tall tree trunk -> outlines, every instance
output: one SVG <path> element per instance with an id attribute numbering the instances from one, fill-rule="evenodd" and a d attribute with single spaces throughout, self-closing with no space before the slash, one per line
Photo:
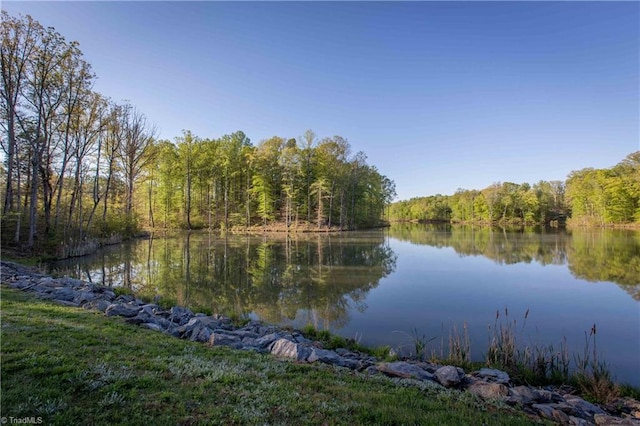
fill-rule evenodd
<path id="1" fill-rule="evenodd" d="M 31 185 L 29 207 L 29 229 L 27 247 L 31 251 L 34 246 L 34 239 L 36 232 L 36 222 L 37 218 L 36 216 L 37 202 L 38 176 L 40 167 L 42 152 L 35 152 L 32 158 Z"/>
<path id="2" fill-rule="evenodd" d="M 3 211 L 4 215 L 13 210 L 14 205 L 13 190 L 13 180 L 15 157 L 15 125 L 14 116 L 10 111 L 8 119 L 8 136 L 7 159 L 7 169 L 6 182 L 5 197 Z M 18 199 L 19 201 L 19 194 Z"/>

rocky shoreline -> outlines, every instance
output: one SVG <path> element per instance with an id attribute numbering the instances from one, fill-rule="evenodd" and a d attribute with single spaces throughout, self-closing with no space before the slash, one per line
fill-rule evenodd
<path id="1" fill-rule="evenodd" d="M 55 278 L 37 273 L 31 269 L 15 263 L 2 261 L 0 265 L 0 279 L 2 284 L 12 288 L 35 293 L 36 297 L 49 300 L 62 305 L 101 311 L 110 317 L 117 316 L 124 317 L 126 322 L 184 339 L 200 342 L 213 346 L 226 346 L 236 349 L 266 353 L 307 363 L 320 362 L 357 371 L 363 374 L 383 374 L 387 376 L 413 380 L 418 386 L 455 389 L 472 393 L 484 399 L 497 400 L 519 409 L 531 416 L 567 425 L 640 425 L 640 402 L 630 398 L 619 398 L 606 405 L 593 404 L 563 388 L 549 387 L 539 388 L 513 385 L 508 374 L 499 370 L 485 368 L 472 372 L 466 372 L 459 367 L 411 361 L 382 362 L 370 355 L 339 348 L 334 350 L 324 349 L 321 343 L 306 339 L 300 331 L 289 331 L 257 321 L 252 321 L 242 326 L 235 326 L 229 318 L 218 315 L 209 316 L 176 306 L 166 310 L 153 303 L 148 303 L 129 295 L 117 295 L 109 288 L 70 278 Z"/>

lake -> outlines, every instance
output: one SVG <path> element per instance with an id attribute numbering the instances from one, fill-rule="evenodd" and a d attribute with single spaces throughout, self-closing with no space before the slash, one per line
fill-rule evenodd
<path id="1" fill-rule="evenodd" d="M 127 286 L 140 295 L 190 307 L 194 311 L 216 312 L 237 317 L 248 317 L 299 328 L 309 323 L 370 345 L 389 345 L 402 353 L 412 350 L 414 337 L 432 339 L 429 348 L 439 352 L 441 342 L 447 348 L 450 330 L 467 324 L 473 359 L 479 359 L 486 351 L 490 327 L 506 323 L 515 321 L 518 341 L 539 346 L 553 344 L 556 349 L 565 337 L 570 351 L 582 353 L 586 335 L 596 323 L 597 350 L 620 381 L 640 386 L 640 231 L 606 229 L 546 230 L 437 225 L 395 224 L 389 229 L 332 234 L 241 236 L 204 233 L 185 233 L 107 247 L 94 255 L 52 263 L 52 271 L 110 286 Z"/>

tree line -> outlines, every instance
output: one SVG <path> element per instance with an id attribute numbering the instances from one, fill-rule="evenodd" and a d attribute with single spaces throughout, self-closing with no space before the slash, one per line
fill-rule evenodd
<path id="1" fill-rule="evenodd" d="M 153 148 L 155 168 L 146 180 L 149 195 L 146 205 L 149 209 L 148 222 L 153 226 L 169 227 L 173 223 L 178 223 L 183 228 L 217 228 L 228 229 L 235 226 L 265 226 L 277 229 L 323 228 L 352 229 L 379 225 L 386 205 L 395 197 L 395 184 L 367 163 L 363 151 L 351 156 L 349 141 L 339 136 L 318 139 L 313 131 L 307 130 L 299 141 L 275 136 L 253 146 L 242 131 L 216 139 L 202 139 L 187 131 L 173 143 L 160 140 Z"/>
<path id="2" fill-rule="evenodd" d="M 1 145 L 4 156 L 2 167 L 2 243 L 30 250 L 37 249 L 46 251 L 60 245 L 77 243 L 91 238 L 133 234 L 143 226 L 223 229 L 280 223 L 310 227 L 350 229 L 375 225 L 380 221 L 384 207 L 395 195 L 394 183 L 366 162 L 365 153 L 351 155 L 349 143 L 342 136 L 320 139 L 310 130 L 299 140 L 274 137 L 254 146 L 242 131 L 214 139 L 202 139 L 186 131 L 174 141 L 158 140 L 156 129 L 145 115 L 128 102 L 116 102 L 92 89 L 96 77 L 76 42 L 69 42 L 52 27 L 46 28 L 29 16 L 13 17 L 2 10 L 1 95 Z"/>
<path id="3" fill-rule="evenodd" d="M 605 169 L 587 168 L 570 173 L 566 181 L 541 181 L 532 185 L 528 183 L 517 184 L 511 182 L 495 183 L 481 190 L 472 190 L 460 189 L 453 195 L 438 195 L 414 198 L 394 203 L 389 208 L 390 220 L 405 221 L 436 221 L 460 223 L 541 224 L 561 223 L 567 220 L 570 224 L 594 226 L 627 225 L 640 224 L 640 151 L 629 154 L 622 162 L 613 167 Z"/>

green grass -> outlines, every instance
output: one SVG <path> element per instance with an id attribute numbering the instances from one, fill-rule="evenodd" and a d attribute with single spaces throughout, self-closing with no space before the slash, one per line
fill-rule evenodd
<path id="1" fill-rule="evenodd" d="M 304 336 L 308 339 L 322 343 L 323 348 L 331 350 L 342 348 L 367 354 L 375 357 L 380 360 L 387 361 L 392 361 L 398 358 L 391 349 L 391 347 L 386 345 L 375 347 L 370 347 L 362 345 L 355 340 L 347 338 L 334 334 L 327 330 L 316 329 L 313 325 L 308 324 L 300 330 Z"/>
<path id="2" fill-rule="evenodd" d="M 127 324 L 120 319 L 108 318 L 99 313 L 60 306 L 14 290 L 2 288 L 1 313 L 1 415 L 7 417 L 42 417 L 44 424 L 117 424 L 140 425 L 245 424 L 445 424 L 468 425 L 532 424 L 530 419 L 503 406 L 492 406 L 467 393 L 455 391 L 438 391 L 379 376 L 370 376 L 324 365 L 299 364 L 265 355 L 208 346 L 181 340 Z"/>

